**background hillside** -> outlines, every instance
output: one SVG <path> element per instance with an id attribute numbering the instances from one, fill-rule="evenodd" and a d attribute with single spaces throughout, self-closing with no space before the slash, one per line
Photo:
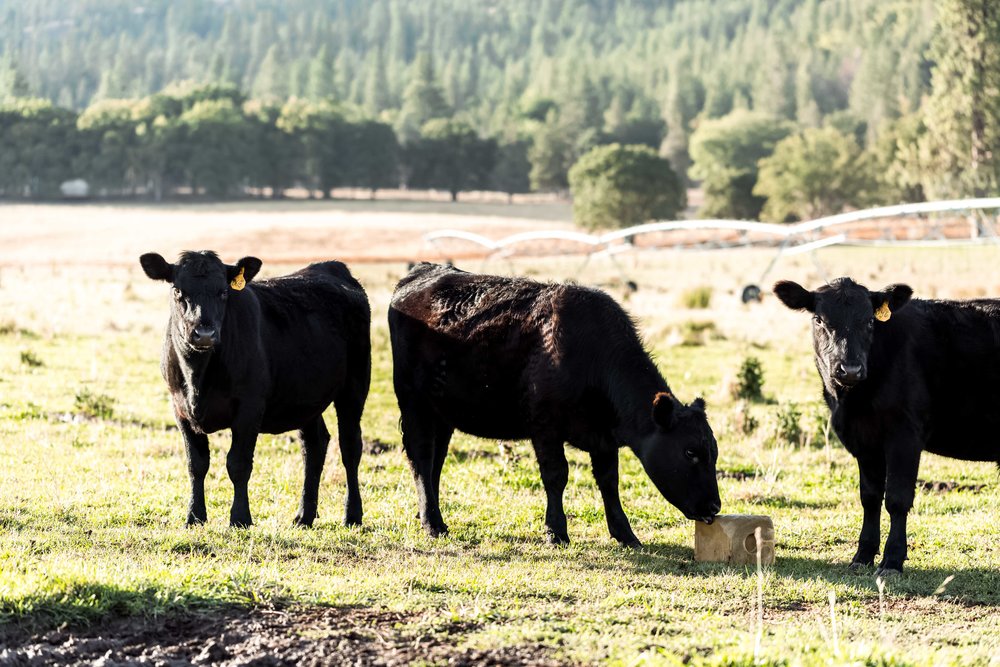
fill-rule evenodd
<path id="1" fill-rule="evenodd" d="M 934 22 L 933 2 L 886 0 L 717 0 L 708 5 L 702 1 L 518 0 L 300 0 L 132 1 L 118 0 L 14 0 L 2 12 L 0 39 L 8 67 L 16 64 L 32 92 L 65 107 L 81 109 L 99 99 L 147 96 L 179 81 L 231 82 L 254 97 L 336 98 L 378 114 L 402 107 L 412 65 L 420 53 L 430 53 L 448 105 L 482 133 L 497 133 L 524 110 L 543 111 L 549 100 L 576 105 L 586 128 L 622 133 L 627 125 L 650 124 L 632 131 L 663 134 L 660 123 L 689 125 L 697 116 L 720 117 L 737 107 L 748 107 L 815 125 L 828 114 L 850 108 L 875 131 L 884 121 L 917 108 L 930 83 L 926 53 Z"/>

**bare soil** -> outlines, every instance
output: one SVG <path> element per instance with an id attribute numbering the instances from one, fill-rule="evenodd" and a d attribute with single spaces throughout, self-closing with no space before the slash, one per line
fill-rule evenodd
<path id="1" fill-rule="evenodd" d="M 567 663 L 552 656 L 551 649 L 538 645 L 477 649 L 456 647 L 476 626 L 458 623 L 434 631 L 413 629 L 418 617 L 390 611 L 361 608 L 308 607 L 287 609 L 235 608 L 209 614 L 193 614 L 156 619 L 119 619 L 77 630 L 59 629 L 36 635 L 15 631 L 0 636 L 0 665 L 25 666 L 62 665 L 100 665 L 104 667 L 131 665 L 160 665 L 172 667 L 199 665 L 278 667 L 288 665 L 407 665 L 412 663 L 450 665 L 562 665 Z"/>

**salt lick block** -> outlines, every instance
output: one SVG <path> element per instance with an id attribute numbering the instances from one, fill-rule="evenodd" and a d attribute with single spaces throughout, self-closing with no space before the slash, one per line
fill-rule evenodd
<path id="1" fill-rule="evenodd" d="M 710 525 L 700 521 L 695 522 L 695 560 L 702 562 L 725 562 L 742 565 L 757 565 L 757 542 L 754 530 L 759 527 L 761 531 L 761 565 L 773 564 L 775 556 L 775 548 L 773 523 L 770 517 L 761 515 L 718 515 Z"/>

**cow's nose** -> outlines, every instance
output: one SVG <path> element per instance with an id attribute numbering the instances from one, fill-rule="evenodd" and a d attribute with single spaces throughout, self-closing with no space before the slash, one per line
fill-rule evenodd
<path id="1" fill-rule="evenodd" d="M 194 330 L 192 339 L 192 343 L 197 346 L 211 346 L 215 341 L 217 332 L 215 327 L 208 325 L 197 325 Z"/>
<path id="2" fill-rule="evenodd" d="M 855 383 L 863 379 L 863 366 L 860 364 L 838 364 L 835 370 L 835 374 L 837 379 L 846 383 Z"/>

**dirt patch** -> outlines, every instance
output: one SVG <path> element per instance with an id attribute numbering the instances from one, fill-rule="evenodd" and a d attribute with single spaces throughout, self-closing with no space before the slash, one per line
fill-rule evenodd
<path id="1" fill-rule="evenodd" d="M 73 631 L 61 629 L 40 635 L 0 638 L 0 665 L 94 664 L 109 667 L 133 664 L 182 666 L 195 665 L 233 665 L 277 666 L 292 665 L 407 665 L 414 662 L 447 665 L 562 665 L 567 663 L 552 656 L 549 648 L 533 645 L 482 649 L 456 648 L 464 636 L 477 628 L 464 623 L 431 630 L 413 629 L 419 618 L 396 612 L 359 608 L 312 607 L 288 609 L 231 609 L 215 614 L 195 614 L 152 620 L 120 619 Z"/>

